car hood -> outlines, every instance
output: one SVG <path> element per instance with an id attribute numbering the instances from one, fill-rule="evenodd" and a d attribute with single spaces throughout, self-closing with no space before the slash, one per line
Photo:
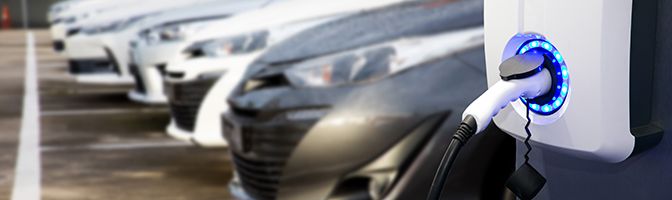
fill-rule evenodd
<path id="1" fill-rule="evenodd" d="M 415 2 L 405 3 L 355 15 L 316 27 L 298 34 L 274 46 L 258 59 L 258 63 L 284 63 L 324 55 L 392 40 L 398 38 L 433 34 L 453 30 L 482 25 L 483 21 L 483 2 L 478 0 L 463 0 L 449 3 L 425 2 Z"/>
<path id="2" fill-rule="evenodd" d="M 244 1 L 228 0 L 215 0 L 217 1 L 208 2 L 197 5 L 184 8 L 178 8 L 165 11 L 147 18 L 139 23 L 144 27 L 154 26 L 164 24 L 168 24 L 188 22 L 209 19 L 224 18 L 233 14 L 250 10 L 262 7 L 271 2 L 271 0 L 248 0 Z"/>
<path id="3" fill-rule="evenodd" d="M 180 7 L 182 6 L 198 4 L 212 1 L 214 0 L 145 0 L 136 3 L 133 7 L 122 6 L 116 7 L 110 10 L 102 11 L 96 15 L 76 23 L 74 26 L 84 27 L 91 26 L 95 26 L 116 21 L 144 15 L 157 14 L 164 10 L 169 9 Z M 127 3 L 122 5 L 129 5 Z"/>
<path id="4" fill-rule="evenodd" d="M 227 37 L 270 28 L 313 19 L 330 17 L 361 12 L 395 4 L 399 2 L 407 1 L 409 0 L 366 0 L 368 1 L 354 0 L 323 1 L 307 0 L 285 0 L 285 1 L 272 4 L 261 9 L 240 14 L 223 21 L 213 24 L 200 31 L 191 38 L 192 42 L 207 40 L 215 38 Z"/>

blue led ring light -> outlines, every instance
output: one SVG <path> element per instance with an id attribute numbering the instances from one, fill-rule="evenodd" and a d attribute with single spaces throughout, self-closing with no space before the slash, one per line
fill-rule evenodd
<path id="1" fill-rule="evenodd" d="M 542 53 L 547 59 L 552 61 L 550 65 L 545 67 L 554 75 L 553 77 L 554 87 L 551 88 L 548 95 L 546 95 L 532 99 L 521 98 L 521 101 L 526 104 L 531 111 L 540 115 L 551 115 L 558 111 L 565 103 L 569 90 L 569 76 L 566 64 L 564 59 L 560 52 L 556 48 L 556 47 L 542 37 L 536 34 L 522 44 L 517 50 L 516 55 L 525 53 L 531 51 Z"/>

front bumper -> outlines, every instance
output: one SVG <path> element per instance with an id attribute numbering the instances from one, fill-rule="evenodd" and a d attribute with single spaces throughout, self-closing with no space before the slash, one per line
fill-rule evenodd
<path id="1" fill-rule="evenodd" d="M 231 92 L 241 79 L 245 72 L 250 62 L 254 59 L 256 54 L 223 58 L 201 59 L 197 59 L 181 62 L 178 64 L 171 64 L 167 70 L 165 81 L 169 83 L 166 91 L 170 91 L 174 88 L 168 88 L 177 85 L 191 85 L 204 80 L 212 80 L 214 85 L 205 85 L 199 86 L 195 89 L 191 89 L 184 94 L 196 92 L 201 94 L 182 97 L 181 102 L 174 103 L 175 96 L 169 98 L 170 104 L 174 111 L 174 122 L 173 126 L 181 129 L 185 132 L 191 133 L 191 141 L 203 147 L 217 147 L 228 146 L 228 142 L 224 138 L 221 133 L 220 115 L 224 112 L 228 112 L 228 106 L 221 100 L 228 98 Z M 170 97 L 172 92 L 168 92 Z"/>
<path id="2" fill-rule="evenodd" d="M 255 92 L 241 96 L 231 97 L 230 102 L 231 112 L 223 114 L 221 118 L 222 132 L 229 144 L 237 174 L 239 175 L 239 180 L 232 183 L 231 187 L 239 186 L 244 193 L 242 196 L 249 196 L 255 199 L 278 199 L 283 187 L 280 182 L 284 177 L 283 171 L 290 162 L 294 153 L 319 119 L 331 109 L 329 108 L 353 89 L 344 87 L 338 88 L 311 90 L 294 90 L 284 87 Z"/>
<path id="3" fill-rule="evenodd" d="M 175 119 L 171 119 L 171 121 L 167 127 L 165 131 L 169 134 L 168 135 L 175 139 L 185 141 L 189 141 L 193 142 L 193 135 L 194 135 L 192 131 L 188 131 L 181 128 L 177 126 Z"/>
<path id="4" fill-rule="evenodd" d="M 112 73 L 108 73 L 104 74 L 83 74 L 75 75 L 75 78 L 78 83 L 86 84 L 105 85 L 129 85 L 133 84 L 133 79 L 130 77 L 119 76 L 119 75 Z"/>
<path id="5" fill-rule="evenodd" d="M 241 198 L 249 196 L 255 199 L 357 199 L 363 195 L 369 196 L 370 187 L 352 183 L 351 180 L 365 177 L 378 187 L 373 191 L 380 191 L 379 196 L 390 189 L 397 178 L 397 174 L 403 174 L 402 164 L 411 162 L 428 137 L 441 122 L 445 115 L 440 113 L 430 116 L 398 115 L 378 115 L 360 118 L 355 115 L 342 115 L 332 112 L 327 102 L 312 104 L 305 102 L 306 108 L 286 108 L 292 111 L 272 111 L 241 109 L 237 105 L 231 114 L 223 114 L 222 119 L 223 133 L 230 142 L 230 149 L 238 180 L 230 182 L 230 188 L 239 187 Z M 323 117 L 316 117 L 318 112 L 329 113 Z M 296 114 L 303 110 L 305 114 Z"/>
<path id="6" fill-rule="evenodd" d="M 89 84 L 117 85 L 124 85 L 133 83 L 132 77 L 126 76 L 121 76 L 116 68 L 110 63 L 108 59 L 104 58 L 100 59 L 89 59 L 69 60 L 69 73 L 75 77 L 78 83 Z"/>
<path id="7" fill-rule="evenodd" d="M 145 93 L 140 92 L 136 90 L 130 90 L 127 95 L 129 99 L 133 101 L 150 105 L 160 105 L 165 104 L 169 101 L 168 100 L 164 95 L 158 95 L 152 96 L 148 95 Z M 136 83 L 136 87 L 138 85 L 134 79 L 132 83 Z"/>
<path id="8" fill-rule="evenodd" d="M 81 66 L 71 65 L 71 73 L 77 76 L 80 82 L 90 84 L 133 84 L 133 78 L 129 71 L 128 66 L 126 65 L 128 57 L 128 49 L 125 42 L 127 40 L 124 34 L 115 35 L 108 33 L 93 35 L 80 34 L 73 34 L 65 40 L 66 46 L 66 53 L 71 60 L 80 61 L 95 61 L 94 63 Z M 112 45 L 108 48 L 105 44 L 106 41 L 115 40 L 110 38 L 114 38 L 124 44 Z M 85 73 L 87 76 L 79 77 Z M 97 75 L 95 76 L 88 76 L 89 75 Z M 133 94 L 128 95 L 135 96 Z"/>
<path id="9" fill-rule="evenodd" d="M 68 58 L 74 60 L 84 60 L 107 59 L 108 56 L 104 49 L 101 38 L 100 36 L 92 36 L 81 34 L 76 34 L 78 35 L 71 36 L 65 39 L 64 42 L 66 47 L 65 52 Z"/>
<path id="10" fill-rule="evenodd" d="M 132 76 L 135 84 L 135 88 L 128 92 L 128 96 L 131 100 L 142 103 L 149 104 L 165 104 L 169 101 L 163 92 L 163 82 L 160 80 L 156 80 L 160 83 L 155 85 L 160 85 L 161 89 L 160 91 L 153 90 L 150 92 L 148 92 L 148 86 L 142 73 L 137 65 L 133 64 L 129 64 L 129 69 Z M 157 72 L 151 71 L 156 74 L 154 78 L 157 79 L 161 79 L 164 73 L 160 72 Z M 148 85 L 150 87 L 155 89 L 158 86 L 152 85 Z"/>
<path id="11" fill-rule="evenodd" d="M 167 64 L 181 57 L 178 55 L 180 47 L 184 45 L 180 43 L 170 43 L 148 46 L 138 42 L 133 42 L 134 44 L 131 48 L 131 62 L 129 66 L 129 70 L 134 79 L 136 87 L 133 90 L 129 91 L 129 98 L 134 101 L 150 104 L 162 104 L 167 103 L 168 99 L 164 93 L 164 78 Z"/>
<path id="12" fill-rule="evenodd" d="M 188 141 L 198 146 L 206 148 L 219 148 L 228 147 L 228 142 L 224 140 L 222 136 L 216 136 L 208 134 L 209 135 L 199 135 L 193 131 L 189 131 L 179 128 L 176 123 L 174 119 L 169 123 L 166 129 L 167 134 L 173 138 L 184 141 Z"/>
<path id="13" fill-rule="evenodd" d="M 276 199 L 278 195 L 283 168 L 290 158 L 292 152 L 311 127 L 315 124 L 316 120 L 308 120 L 300 122 L 290 123 L 282 123 L 264 122 L 256 123 L 252 118 L 239 117 L 235 115 L 223 115 L 222 121 L 223 131 L 232 149 L 232 159 L 240 180 L 234 184 L 239 184 L 243 196 L 249 196 L 253 199 Z"/>

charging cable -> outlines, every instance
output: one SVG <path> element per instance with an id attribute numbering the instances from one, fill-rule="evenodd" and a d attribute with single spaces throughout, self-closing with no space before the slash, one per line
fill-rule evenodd
<path id="1" fill-rule="evenodd" d="M 543 66 L 547 61 L 543 54 L 535 52 L 528 52 L 528 53 L 517 55 L 504 61 L 499 67 L 501 80 L 496 83 L 467 107 L 462 116 L 462 121 L 445 151 L 432 183 L 428 197 L 428 200 L 439 200 L 445 181 L 454 161 L 463 145 L 474 135 L 483 131 L 490 123 L 492 119 L 496 115 L 511 102 L 515 101 L 521 97 L 528 99 L 532 99 L 544 95 L 550 91 L 552 83 L 551 72 Z"/>

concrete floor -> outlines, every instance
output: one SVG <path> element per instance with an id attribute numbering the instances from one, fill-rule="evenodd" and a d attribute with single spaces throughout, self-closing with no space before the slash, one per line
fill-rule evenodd
<path id="1" fill-rule="evenodd" d="M 168 200 L 173 199 L 231 199 L 226 186 L 232 175 L 227 149 L 204 149 L 171 139 L 164 134 L 164 129 L 169 120 L 168 108 L 159 106 L 147 106 L 131 102 L 125 96 L 131 86 L 97 86 L 76 84 L 67 74 L 67 64 L 64 56 L 58 55 L 51 50 L 50 39 L 46 30 L 35 30 L 40 92 L 41 124 L 42 200 L 113 199 L 135 200 L 156 199 Z M 0 31 L 0 98 L 0 162 L 0 200 L 9 199 L 12 188 L 17 147 L 17 140 L 20 130 L 25 60 L 25 31 Z"/>

